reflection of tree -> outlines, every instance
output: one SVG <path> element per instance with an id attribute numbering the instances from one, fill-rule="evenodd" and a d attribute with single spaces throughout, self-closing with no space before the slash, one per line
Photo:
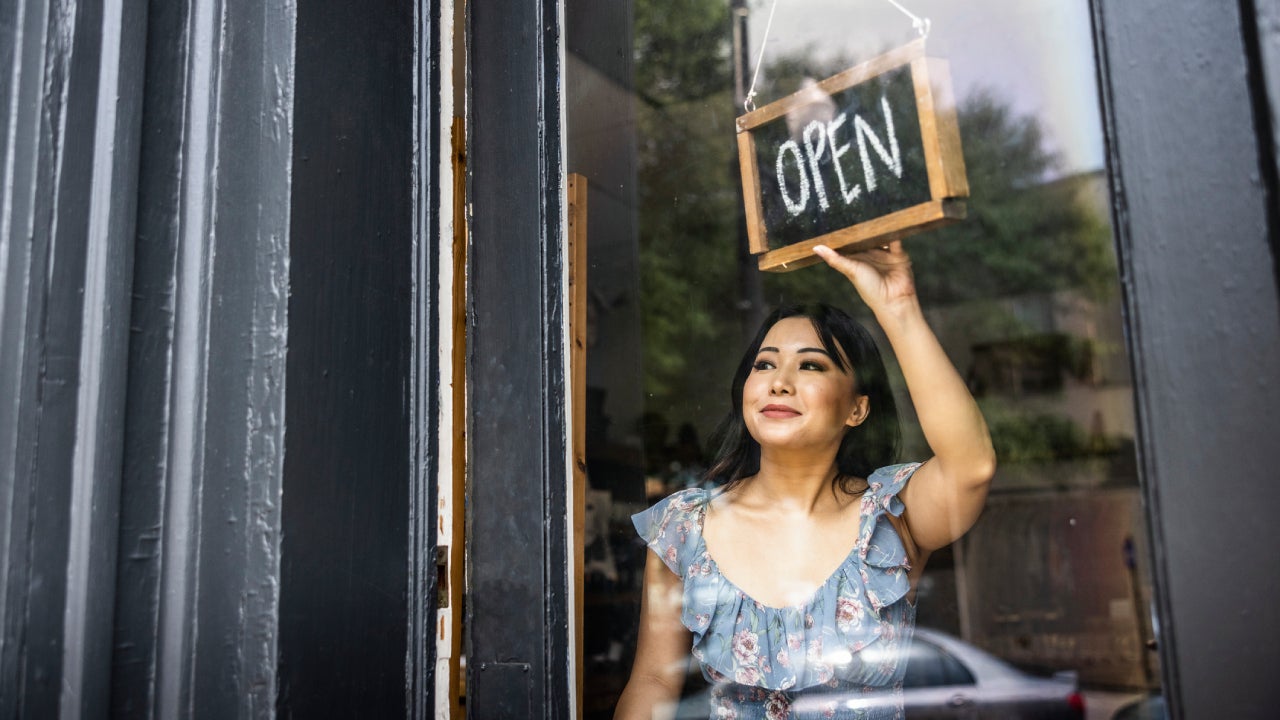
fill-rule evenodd
<path id="1" fill-rule="evenodd" d="M 735 256 L 738 239 L 737 159 L 731 87 L 727 4 L 720 0 L 686 0 L 674 11 L 670 3 L 636 0 L 636 93 L 643 99 L 638 112 L 640 223 L 646 393 L 650 408 L 671 413 L 672 421 L 692 420 L 705 428 L 724 407 L 723 392 L 742 342 L 738 320 Z M 995 298 L 1072 290 L 1092 298 L 1103 295 L 1115 280 L 1107 221 L 1081 197 L 1079 183 L 1047 181 L 1059 171 L 1059 158 L 1049 149 L 1035 116 L 1020 116 L 991 92 L 978 92 L 967 98 L 957 110 L 971 188 L 968 220 L 909 241 L 922 299 L 929 305 L 964 303 L 989 310 L 977 324 L 997 327 L 1012 322 Z M 821 267 L 764 277 L 768 302 L 825 300 L 849 307 L 856 305 L 843 279 Z M 1068 429 L 1048 426 L 1038 418 L 1027 418 L 1027 427 L 1009 428 L 1010 443 L 1027 435 L 1026 449 L 1010 448 L 1014 454 L 1039 457 L 1078 453 L 1083 443 Z M 852 63 L 814 63 L 806 55 L 776 59 L 766 70 L 765 102 L 784 95 L 804 77 L 827 77 Z"/>
<path id="2" fill-rule="evenodd" d="M 684 0 L 680 2 L 635 1 L 635 74 L 638 97 L 638 158 L 645 383 L 651 407 L 667 412 L 676 398 L 690 398 L 709 375 L 727 376 L 731 362 L 723 352 L 728 337 L 738 345 L 733 299 L 736 281 L 737 199 L 730 171 L 736 161 L 729 38 L 729 5 L 721 0 Z"/>
<path id="3" fill-rule="evenodd" d="M 911 244 L 920 295 L 928 302 L 951 302 L 1072 289 L 1097 297 L 1114 285 L 1115 273 L 1108 222 L 1081 201 L 1072 182 L 1046 182 L 1059 168 L 1059 158 L 1047 149 L 1041 126 L 1034 116 L 1016 116 L 1009 106 L 989 91 L 971 94 L 957 110 L 971 189 L 968 220 L 932 233 L 928 241 Z"/>

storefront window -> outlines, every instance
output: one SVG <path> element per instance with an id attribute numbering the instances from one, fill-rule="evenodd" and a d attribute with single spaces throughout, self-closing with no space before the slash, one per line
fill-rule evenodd
<path id="1" fill-rule="evenodd" d="M 984 672 L 1004 672 L 1031 691 L 1043 677 L 1076 689 L 1091 715 L 1158 688 L 1146 527 L 1136 474 L 1133 388 L 1125 348 L 1088 3 L 914 0 L 906 9 L 929 22 L 928 54 L 949 60 L 969 187 L 966 220 L 908 238 L 918 291 L 932 327 L 982 407 L 1000 462 L 983 518 L 960 542 L 931 556 L 917 591 L 919 636 L 907 672 L 907 707 L 914 687 L 982 685 Z M 761 273 L 748 253 L 734 121 L 760 58 L 755 105 L 763 105 L 919 37 L 911 19 L 889 2 L 780 1 L 769 22 L 773 0 L 634 0 L 606 3 L 566 0 L 568 170 L 588 179 L 588 325 L 586 419 L 589 494 L 584 574 L 584 718 L 610 718 L 634 653 L 645 550 L 629 517 L 674 490 L 704 482 L 710 432 L 729 407 L 728 385 L 742 350 L 771 305 L 822 300 L 844 308 L 880 333 L 843 278 L 821 266 L 781 273 Z M 924 460 L 929 454 L 899 375 L 895 377 L 905 436 L 903 460 Z M 681 711 L 705 717 L 706 687 L 692 664 Z"/>

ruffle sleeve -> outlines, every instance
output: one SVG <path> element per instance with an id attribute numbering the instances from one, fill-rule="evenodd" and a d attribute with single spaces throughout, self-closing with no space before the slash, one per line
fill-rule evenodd
<path id="1" fill-rule="evenodd" d="M 706 500 L 707 490 L 699 488 L 689 488 L 672 494 L 645 510 L 632 516 L 632 520 L 637 532 L 651 550 L 678 576 L 685 577 L 689 566 L 693 562 L 701 544 L 702 515 Z"/>
<path id="2" fill-rule="evenodd" d="M 898 495 L 922 463 L 910 463 L 879 468 L 868 479 L 868 489 L 863 498 L 862 522 L 858 547 L 862 562 L 860 568 L 867 599 L 876 612 L 906 597 L 910 590 L 909 574 L 910 566 L 906 548 L 896 530 L 886 515 L 901 517 L 905 507 Z"/>

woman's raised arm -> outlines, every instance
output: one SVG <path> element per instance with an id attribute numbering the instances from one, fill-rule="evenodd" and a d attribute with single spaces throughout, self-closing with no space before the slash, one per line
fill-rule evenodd
<path id="1" fill-rule="evenodd" d="M 890 342 L 901 369 L 927 441 L 935 456 L 917 471 L 902 492 L 906 523 L 915 544 L 925 553 L 943 547 L 963 535 L 975 523 L 983 507 L 996 462 L 987 426 L 967 387 L 926 322 L 915 291 L 910 260 L 898 240 L 886 246 L 845 256 L 819 245 L 814 253 L 847 277 L 874 314 Z"/>
<path id="2" fill-rule="evenodd" d="M 681 622 L 683 580 L 674 573 L 651 551 L 646 553 L 646 560 L 638 640 L 635 659 L 629 680 L 615 710 L 615 720 L 645 720 L 673 717 L 687 670 L 691 635 Z"/>

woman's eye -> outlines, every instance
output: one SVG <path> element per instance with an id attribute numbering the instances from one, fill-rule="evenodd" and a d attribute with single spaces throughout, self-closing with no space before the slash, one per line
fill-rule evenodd
<path id="1" fill-rule="evenodd" d="M 806 361 L 801 364 L 801 369 L 808 370 L 824 371 L 827 368 L 819 362 L 810 361 Z"/>
<path id="2" fill-rule="evenodd" d="M 757 360 L 753 365 L 753 370 L 759 371 L 771 369 L 774 366 L 769 361 L 763 360 Z"/>

